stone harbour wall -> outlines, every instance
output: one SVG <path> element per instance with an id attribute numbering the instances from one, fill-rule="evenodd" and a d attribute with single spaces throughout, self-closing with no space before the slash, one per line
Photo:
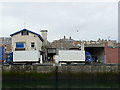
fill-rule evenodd
<path id="1" fill-rule="evenodd" d="M 2 68 L 2 72 L 35 72 L 42 73 L 57 72 L 55 71 L 60 72 L 70 72 L 74 73 L 85 72 L 89 72 L 87 73 L 92 72 L 94 73 L 95 72 L 118 72 L 119 70 L 119 66 L 118 65 L 110 66 L 91 66 L 93 65 L 89 66 L 91 65 L 87 66 L 89 65 L 77 66 L 32 66 L 28 65 L 30 66 L 26 65 L 11 65 L 7 66 L 3 66 Z"/>

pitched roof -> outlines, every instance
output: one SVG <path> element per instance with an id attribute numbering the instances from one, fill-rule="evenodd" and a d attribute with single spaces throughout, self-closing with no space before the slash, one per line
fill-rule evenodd
<path id="1" fill-rule="evenodd" d="M 32 33 L 36 35 L 40 38 L 41 41 L 44 41 L 40 34 L 38 34 L 32 31 L 25 29 L 18 31 L 12 34 L 10 34 L 11 38 L 14 34 L 15 35 L 23 31 L 27 31 Z"/>

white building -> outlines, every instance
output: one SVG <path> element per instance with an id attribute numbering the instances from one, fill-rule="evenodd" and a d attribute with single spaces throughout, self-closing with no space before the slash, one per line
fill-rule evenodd
<path id="1" fill-rule="evenodd" d="M 40 56 L 41 54 L 42 56 L 42 60 L 46 59 L 45 58 L 45 53 L 46 53 L 43 49 L 43 45 L 46 45 L 47 43 L 47 30 L 41 30 L 41 35 L 29 30 L 25 29 L 21 30 L 10 35 L 12 38 L 12 52 L 15 51 L 38 51 Z"/>
<path id="2" fill-rule="evenodd" d="M 38 34 L 29 30 L 25 29 L 24 29 L 22 30 L 21 30 L 10 35 L 12 38 L 12 51 L 28 51 L 35 50 L 42 51 L 42 47 L 41 49 L 42 45 L 43 40 L 44 41 L 40 34 Z"/>

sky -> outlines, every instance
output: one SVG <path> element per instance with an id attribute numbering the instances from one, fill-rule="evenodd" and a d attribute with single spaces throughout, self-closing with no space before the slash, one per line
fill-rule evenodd
<path id="1" fill-rule="evenodd" d="M 68 39 L 70 36 L 75 40 L 98 40 L 98 38 L 107 39 L 110 35 L 110 39 L 114 40 L 118 40 L 118 3 L 116 2 L 4 2 L 0 3 L 0 37 L 7 37 L 11 34 L 20 30 L 24 29 L 24 27 L 29 30 L 33 31 L 40 34 L 40 30 L 43 29 L 48 30 L 47 37 L 50 42 L 54 40 L 57 40 L 64 37 L 65 35 Z"/>

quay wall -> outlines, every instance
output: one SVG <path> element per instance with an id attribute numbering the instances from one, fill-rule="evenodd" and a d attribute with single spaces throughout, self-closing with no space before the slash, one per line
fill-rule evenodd
<path id="1" fill-rule="evenodd" d="M 93 73 L 96 72 L 119 72 L 119 70 L 120 70 L 118 65 L 106 66 L 105 65 L 101 66 L 91 66 L 93 65 L 89 66 L 91 65 L 76 66 L 37 66 L 23 65 L 10 65 L 8 66 L 3 66 L 2 68 L 2 72 L 33 72 L 42 73 L 57 72 L 55 71 L 60 72 L 69 72 L 74 73 L 85 72 L 89 72 L 87 73 L 91 72 Z"/>

